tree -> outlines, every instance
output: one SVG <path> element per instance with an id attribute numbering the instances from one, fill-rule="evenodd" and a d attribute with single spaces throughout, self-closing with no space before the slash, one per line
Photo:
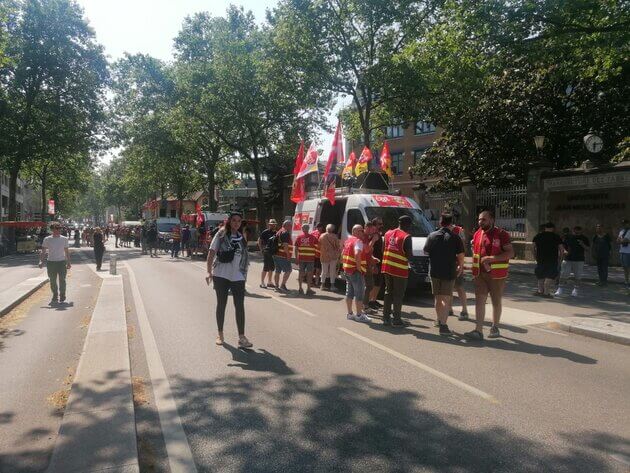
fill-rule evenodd
<path id="1" fill-rule="evenodd" d="M 384 126 L 415 118 L 416 111 L 407 106 L 406 97 L 400 92 L 412 86 L 421 91 L 422 83 L 408 84 L 409 80 L 405 63 L 396 61 L 397 55 L 424 34 L 430 25 L 442 1 L 436 0 L 376 0 L 368 2 L 361 0 L 284 0 L 272 14 L 272 23 L 286 56 L 301 72 L 300 76 L 314 81 L 331 94 L 351 97 L 354 106 L 344 115 L 347 134 L 351 137 L 361 139 L 365 146 L 371 146 L 375 133 L 379 133 Z"/>
<path id="2" fill-rule="evenodd" d="M 64 157 L 88 152 L 93 145 L 98 128 L 104 118 L 102 111 L 104 88 L 108 75 L 106 62 L 101 47 L 96 43 L 93 32 L 82 17 L 82 12 L 76 4 L 68 0 L 25 0 L 20 2 L 15 22 L 9 22 L 5 64 L 0 69 L 0 91 L 4 101 L 0 111 L 0 165 L 9 172 L 9 219 L 16 219 L 16 192 L 18 176 L 28 162 L 51 156 L 51 150 L 64 150 Z"/>
<path id="3" fill-rule="evenodd" d="M 543 156 L 557 169 L 576 166 L 588 158 L 602 163 L 609 162 L 618 151 L 617 146 L 625 137 L 630 126 L 628 107 L 630 96 L 627 57 L 629 49 L 624 26 L 628 24 L 628 8 L 617 2 L 534 0 L 507 1 L 496 0 L 487 2 L 457 1 L 447 2 L 436 25 L 423 41 L 409 46 L 399 57 L 427 88 L 427 94 L 416 99 L 415 107 L 425 111 L 427 118 L 444 127 L 445 133 L 415 169 L 420 175 L 441 176 L 447 184 L 470 178 L 479 185 L 505 185 L 525 182 L 528 164 L 536 158 L 532 137 L 541 134 L 547 137 Z M 581 138 L 592 129 L 602 137 L 607 146 L 597 155 L 587 155 Z"/>

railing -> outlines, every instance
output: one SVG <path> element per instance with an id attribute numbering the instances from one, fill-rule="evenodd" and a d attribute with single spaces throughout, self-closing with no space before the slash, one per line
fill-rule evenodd
<path id="1" fill-rule="evenodd" d="M 516 186 L 512 188 L 502 189 L 489 189 L 477 190 L 476 197 L 476 204 L 478 208 L 485 208 L 494 209 L 496 225 L 508 231 L 513 239 L 518 240 L 524 240 L 526 236 L 525 227 L 527 200 L 527 190 L 526 186 Z"/>

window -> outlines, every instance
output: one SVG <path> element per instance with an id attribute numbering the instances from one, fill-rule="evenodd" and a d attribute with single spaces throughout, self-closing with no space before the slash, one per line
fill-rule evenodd
<path id="1" fill-rule="evenodd" d="M 402 137 L 404 132 L 402 125 L 392 125 L 394 126 L 390 126 L 386 127 L 386 138 L 390 139 Z"/>
<path id="2" fill-rule="evenodd" d="M 414 166 L 418 164 L 422 159 L 424 154 L 425 154 L 428 149 L 428 147 L 424 147 L 424 148 L 417 149 L 413 151 L 413 162 Z"/>
<path id="3" fill-rule="evenodd" d="M 347 230 L 349 234 L 352 234 L 352 230 L 353 226 L 357 224 L 364 225 L 365 221 L 361 212 L 359 209 L 349 209 L 347 213 Z"/>
<path id="4" fill-rule="evenodd" d="M 415 124 L 415 135 L 434 133 L 436 129 L 435 125 L 425 121 L 417 121 Z"/>
<path id="5" fill-rule="evenodd" d="M 404 165 L 403 160 L 404 154 L 402 153 L 393 153 L 395 154 L 391 154 L 392 162 L 392 170 L 393 174 L 397 175 L 401 175 L 403 172 L 403 167 Z"/>

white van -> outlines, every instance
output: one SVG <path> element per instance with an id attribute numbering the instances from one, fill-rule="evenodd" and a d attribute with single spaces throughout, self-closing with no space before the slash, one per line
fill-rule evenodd
<path id="1" fill-rule="evenodd" d="M 424 215 L 420 207 L 413 199 L 368 190 L 364 193 L 353 193 L 336 196 L 334 205 L 326 198 L 320 197 L 309 199 L 297 204 L 293 218 L 292 236 L 294 240 L 301 232 L 301 224 L 308 223 L 312 230 L 317 223 L 334 224 L 343 243 L 351 233 L 352 227 L 356 224 L 362 225 L 378 216 L 384 223 L 383 232 L 397 227 L 399 216 L 408 215 L 412 220 L 412 227 L 411 231 L 413 255 L 409 262 L 410 268 L 408 287 L 413 288 L 429 283 L 429 258 L 423 251 L 426 238 L 434 229 Z"/>
<path id="2" fill-rule="evenodd" d="M 228 219 L 228 213 L 205 212 L 205 210 L 202 214 L 206 231 L 209 231 L 216 228 Z"/>
<path id="3" fill-rule="evenodd" d="M 172 233 L 175 226 L 180 225 L 180 218 L 164 217 L 160 217 L 155 220 L 156 226 L 158 233 L 158 238 L 161 239 L 167 240 L 172 237 Z"/>

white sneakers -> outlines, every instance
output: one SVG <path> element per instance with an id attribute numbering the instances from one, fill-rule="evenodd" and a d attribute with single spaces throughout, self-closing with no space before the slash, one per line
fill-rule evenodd
<path id="1" fill-rule="evenodd" d="M 558 288 L 554 294 L 554 296 L 559 296 L 563 295 L 564 291 L 561 287 L 558 287 Z M 572 298 L 573 297 L 577 297 L 579 296 L 579 292 L 577 287 L 574 287 L 574 288 L 571 293 Z"/>
<path id="2" fill-rule="evenodd" d="M 363 313 L 357 315 L 351 314 L 353 313 L 348 313 L 347 315 L 347 319 L 359 322 L 367 323 L 372 322 L 370 318 L 367 314 Z"/>
<path id="3" fill-rule="evenodd" d="M 574 288 L 571 294 L 571 296 L 576 297 L 579 295 L 578 290 L 577 288 Z"/>
<path id="4" fill-rule="evenodd" d="M 563 289 L 560 287 L 559 286 L 554 294 L 554 296 L 561 296 L 563 293 Z"/>

